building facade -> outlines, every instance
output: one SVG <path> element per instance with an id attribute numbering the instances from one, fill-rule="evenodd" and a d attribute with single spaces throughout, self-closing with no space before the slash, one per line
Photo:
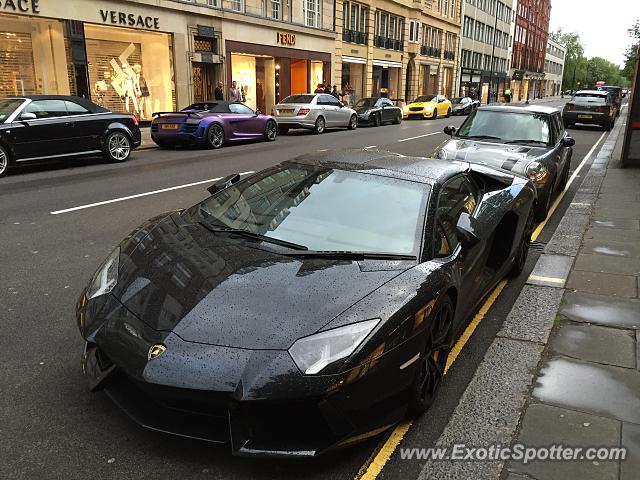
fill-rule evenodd
<path id="1" fill-rule="evenodd" d="M 511 28 L 515 18 L 515 13 L 513 9 L 514 0 L 464 0 L 462 10 L 462 30 L 460 56 L 459 95 L 472 97 L 486 103 L 502 98 L 505 87 L 509 85 L 508 77 L 510 66 L 510 60 L 509 49 L 512 41 Z"/>
<path id="2" fill-rule="evenodd" d="M 449 96 L 454 95 L 458 60 L 461 0 L 435 0 L 431 1 L 413 0 L 336 0 L 336 53 L 334 59 L 334 81 L 345 93 L 344 102 L 351 104 L 365 96 L 384 96 L 400 103 L 406 103 L 423 94 L 443 94 Z"/>
<path id="3" fill-rule="evenodd" d="M 544 96 L 553 96 L 560 95 L 564 70 L 566 52 L 566 48 L 560 44 L 550 39 L 548 39 L 544 66 L 545 78 Z"/>
<path id="4" fill-rule="evenodd" d="M 292 93 L 312 91 L 316 84 L 331 81 L 332 59 L 335 49 L 334 0 L 116 0 L 103 4 L 94 0 L 76 0 L 69 2 L 49 0 L 0 1 L 0 58 L 4 59 L 0 73 L 0 95 L 69 94 L 84 96 L 115 111 L 129 111 L 148 121 L 153 112 L 183 108 L 194 101 L 211 99 L 217 81 L 223 81 L 225 94 L 232 80 L 236 81 L 247 104 L 268 113 L 279 99 Z"/>
<path id="5" fill-rule="evenodd" d="M 516 17 L 512 51 L 512 67 L 510 71 L 512 96 L 516 101 L 524 101 L 533 98 L 541 98 L 544 94 L 544 81 L 545 75 L 544 66 L 547 44 L 551 5 L 550 0 L 517 0 Z"/>

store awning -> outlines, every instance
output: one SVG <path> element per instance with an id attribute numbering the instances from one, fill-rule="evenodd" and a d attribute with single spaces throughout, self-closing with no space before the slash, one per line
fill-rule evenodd
<path id="1" fill-rule="evenodd" d="M 387 67 L 396 68 L 402 68 L 402 63 L 398 62 L 389 61 L 381 60 L 373 60 L 372 64 L 375 66 Z"/>
<path id="2" fill-rule="evenodd" d="M 343 54 L 342 58 L 342 62 L 345 63 L 367 64 L 367 61 L 365 58 L 356 57 L 344 56 Z"/>

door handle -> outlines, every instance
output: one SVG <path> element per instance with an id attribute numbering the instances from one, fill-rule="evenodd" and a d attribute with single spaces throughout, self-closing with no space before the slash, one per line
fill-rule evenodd
<path id="1" fill-rule="evenodd" d="M 75 124 L 75 122 L 66 122 L 65 121 L 64 126 L 70 127 L 73 127 Z"/>

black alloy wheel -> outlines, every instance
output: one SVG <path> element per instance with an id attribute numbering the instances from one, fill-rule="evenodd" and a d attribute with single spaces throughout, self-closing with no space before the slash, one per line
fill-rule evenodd
<path id="1" fill-rule="evenodd" d="M 350 130 L 354 130 L 357 128 L 358 122 L 357 116 L 355 114 L 351 116 L 349 121 L 348 128 Z"/>
<path id="2" fill-rule="evenodd" d="M 214 149 L 218 149 L 222 147 L 224 143 L 224 131 L 222 126 L 214 122 L 209 128 L 207 134 L 207 141 L 210 148 Z"/>
<path id="3" fill-rule="evenodd" d="M 379 127 L 381 124 L 381 114 L 379 113 L 375 113 L 373 116 L 373 123 L 375 127 Z"/>
<path id="4" fill-rule="evenodd" d="M 318 117 L 315 123 L 314 129 L 314 133 L 317 134 L 322 134 L 325 130 L 325 121 L 323 117 Z"/>
<path id="5" fill-rule="evenodd" d="M 544 221 L 547 217 L 552 204 L 552 200 L 554 191 L 553 185 L 555 185 L 556 178 L 554 177 L 551 183 L 546 196 L 535 208 L 534 217 L 536 221 Z"/>
<path id="6" fill-rule="evenodd" d="M 1 145 L 0 146 L 0 177 L 2 177 L 7 174 L 7 173 L 9 169 L 9 154 L 7 150 Z"/>
<path id="7" fill-rule="evenodd" d="M 269 120 L 266 125 L 265 130 L 265 139 L 268 141 L 275 141 L 277 137 L 278 133 L 278 129 L 277 125 L 273 120 Z"/>
<path id="8" fill-rule="evenodd" d="M 508 275 L 512 278 L 518 277 L 522 272 L 526 263 L 531 242 L 531 238 L 533 231 L 534 221 L 534 217 L 533 206 L 529 212 L 522 237 L 519 243 L 517 252 L 514 258 L 511 270 Z"/>
<path id="9" fill-rule="evenodd" d="M 438 118 L 437 107 L 435 110 L 434 108 L 431 119 L 434 120 Z"/>

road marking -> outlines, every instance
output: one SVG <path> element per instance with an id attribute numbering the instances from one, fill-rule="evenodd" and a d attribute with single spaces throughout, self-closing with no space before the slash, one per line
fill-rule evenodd
<path id="1" fill-rule="evenodd" d="M 390 435 L 379 448 L 375 450 L 356 475 L 354 480 L 375 480 L 378 476 L 406 434 L 413 423 L 412 419 L 396 426 Z M 479 324 L 501 293 L 507 284 L 508 280 L 502 280 L 491 293 L 474 318 L 467 327 L 450 352 L 445 369 L 446 374 Z M 540 224 L 532 234 L 532 241 L 537 239 L 547 222 L 552 216 L 573 181 L 602 140 L 607 132 L 603 133 L 581 162 L 567 182 L 567 187 L 556 200 L 552 206 L 546 220 Z"/>
<path id="2" fill-rule="evenodd" d="M 417 136 L 398 140 L 398 143 L 400 143 L 416 139 L 425 137 L 439 134 L 440 132 L 434 132 L 430 133 Z"/>
<path id="3" fill-rule="evenodd" d="M 223 178 L 222 176 L 215 178 L 166 188 L 118 198 L 93 203 L 50 212 L 50 214 L 55 215 L 62 214 L 95 207 L 124 201 L 171 191 L 190 187 L 208 183 L 212 183 Z M 241 172 L 240 175 L 246 175 L 254 173 L 254 171 Z"/>
<path id="4" fill-rule="evenodd" d="M 368 149 L 377 148 L 377 146 L 375 145 L 370 145 L 372 146 L 363 147 L 363 149 L 366 149 L 364 150 Z"/>
<path id="5" fill-rule="evenodd" d="M 554 277 L 550 277 L 534 275 L 530 275 L 527 280 L 530 280 L 549 283 L 553 283 L 564 284 L 566 280 L 565 278 Z"/>
<path id="6" fill-rule="evenodd" d="M 537 226 L 532 235 L 532 240 L 536 240 L 546 225 L 550 218 L 551 218 L 566 194 L 569 188 L 597 147 L 608 132 L 603 132 L 597 141 L 586 155 L 570 177 L 565 188 L 558 196 L 552 205 L 546 219 Z"/>

